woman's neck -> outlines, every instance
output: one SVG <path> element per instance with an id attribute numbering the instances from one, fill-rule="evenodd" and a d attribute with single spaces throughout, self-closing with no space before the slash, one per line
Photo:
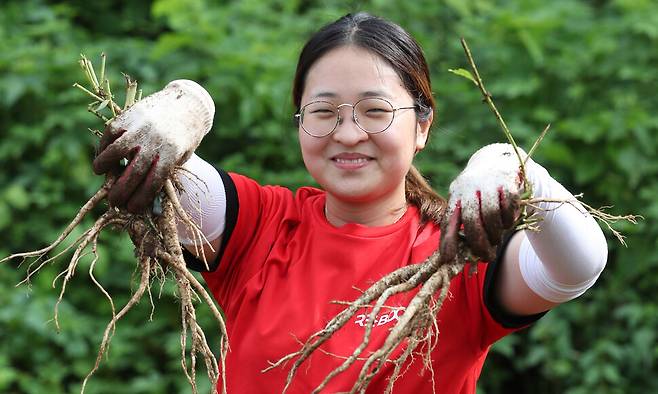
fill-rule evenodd
<path id="1" fill-rule="evenodd" d="M 389 225 L 395 223 L 403 216 L 407 209 L 406 196 L 391 195 L 375 201 L 359 202 L 348 202 L 337 198 L 327 193 L 325 208 L 325 215 L 329 223 L 336 227 L 340 227 L 349 223 L 357 223 L 366 226 L 372 227 Z"/>

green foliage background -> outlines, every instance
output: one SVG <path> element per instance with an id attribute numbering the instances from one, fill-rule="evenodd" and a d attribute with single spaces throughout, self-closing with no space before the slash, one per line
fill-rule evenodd
<path id="1" fill-rule="evenodd" d="M 608 267 L 593 289 L 578 300 L 555 309 L 531 329 L 507 338 L 495 346 L 482 375 L 479 392 L 590 393 L 658 393 L 657 341 L 658 309 L 654 299 L 658 283 L 658 222 L 658 96 L 658 2 L 650 0 L 505 0 L 345 1 L 281 0 L 205 1 L 161 0 L 139 1 L 2 1 L 0 14 L 0 256 L 43 247 L 56 237 L 103 180 L 90 172 L 96 139 L 86 129 L 101 126 L 86 110 L 87 99 L 70 85 L 84 80 L 76 62 L 81 51 L 97 62 L 102 50 L 108 53 L 108 69 L 117 89 L 121 70 L 137 78 L 146 93 L 159 89 L 170 79 L 187 78 L 199 81 L 213 94 L 217 109 L 214 129 L 200 147 L 200 154 L 217 165 L 246 174 L 261 181 L 295 187 L 312 182 L 301 162 L 291 118 L 290 86 L 298 52 L 311 31 L 349 11 L 365 10 L 392 19 L 408 29 L 424 46 L 431 68 L 438 107 L 431 145 L 416 159 L 419 167 L 442 194 L 470 154 L 481 145 L 504 138 L 473 84 L 446 71 L 467 65 L 458 38 L 467 38 L 491 93 L 521 144 L 527 148 L 548 122 L 552 129 L 535 158 L 572 191 L 585 193 L 585 200 L 595 206 L 612 203 L 616 213 L 640 213 L 647 218 L 636 226 L 619 225 L 628 237 L 628 249 L 611 238 Z M 0 393 L 66 393 L 78 391 L 83 377 L 93 365 L 103 330 L 110 316 L 109 303 L 86 276 L 91 258 L 83 263 L 60 308 L 62 329 L 58 335 L 51 320 L 59 289 L 50 284 L 67 261 L 65 257 L 33 278 L 31 286 L 13 287 L 25 276 L 25 267 L 13 262 L 0 265 Z M 151 306 L 145 301 L 119 324 L 109 356 L 88 387 L 88 393 L 161 393 L 190 392 L 180 368 L 178 305 L 170 288 L 164 286 L 150 321 Z M 134 288 L 132 248 L 126 236 L 107 234 L 101 239 L 96 275 L 120 305 Z M 205 313 L 207 332 L 216 329 Z"/>

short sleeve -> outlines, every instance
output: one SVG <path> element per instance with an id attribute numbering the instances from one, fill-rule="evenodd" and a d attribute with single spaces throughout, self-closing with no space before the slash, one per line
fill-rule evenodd
<path id="1" fill-rule="evenodd" d="M 292 192 L 288 189 L 277 186 L 262 186 L 250 178 L 234 173 L 229 173 L 223 178 L 227 192 L 227 226 L 222 239 L 222 243 L 217 260 L 214 265 L 215 271 L 201 273 L 210 289 L 220 301 L 243 284 L 260 269 L 276 239 L 284 232 L 284 228 L 290 221 L 285 220 L 295 216 Z"/>
<path id="2" fill-rule="evenodd" d="M 495 289 L 498 282 L 498 277 L 503 256 L 512 234 L 510 234 L 504 241 L 498 251 L 495 259 L 486 265 L 484 275 L 480 278 L 482 293 L 482 304 L 484 311 L 486 324 L 482 339 L 482 347 L 490 345 L 499 339 L 508 334 L 519 329 L 526 327 L 540 319 L 546 312 L 530 315 L 516 315 L 508 312 L 501 306 L 496 297 Z"/>

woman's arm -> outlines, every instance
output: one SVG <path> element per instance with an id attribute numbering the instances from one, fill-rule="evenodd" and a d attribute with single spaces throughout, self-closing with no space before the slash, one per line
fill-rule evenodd
<path id="1" fill-rule="evenodd" d="M 500 272 L 496 284 L 496 295 L 501 306 L 512 314 L 526 315 L 541 312 L 581 295 L 593 285 L 605 266 L 607 259 L 607 246 L 605 238 L 595 219 L 576 201 L 575 197 L 549 175 L 545 169 L 530 159 L 526 166 L 526 172 L 529 180 L 533 186 L 534 197 L 548 199 L 570 201 L 570 203 L 551 203 L 545 202 L 538 204 L 536 214 L 542 219 L 538 224 L 539 231 L 521 231 L 513 236 L 502 258 Z"/>
<path id="2" fill-rule="evenodd" d="M 552 178 L 545 169 L 530 159 L 525 164 L 526 176 L 532 186 L 534 198 L 560 202 L 543 202 L 532 208 L 541 220 L 538 224 L 539 231 L 521 231 L 513 236 L 499 262 L 502 266 L 494 279 L 494 294 L 499 305 L 510 313 L 521 315 L 529 315 L 545 311 L 558 304 L 577 297 L 591 287 L 603 269 L 607 259 L 607 247 L 605 238 L 597 223 L 565 188 Z M 441 259 L 445 262 L 453 260 L 458 249 L 458 243 L 464 241 L 475 254 L 487 261 L 495 259 L 495 246 L 501 243 L 504 231 L 510 229 L 518 212 L 520 195 L 523 190 L 523 179 L 520 175 L 519 159 L 510 144 L 491 144 L 480 149 L 471 157 L 466 167 L 451 184 L 449 206 L 445 221 L 442 226 L 441 249 Z M 525 159 L 525 152 L 520 151 L 521 156 Z M 460 236 L 462 225 L 464 236 Z"/>
<path id="3" fill-rule="evenodd" d="M 206 240 L 197 240 L 195 247 L 194 235 L 190 232 L 188 226 L 181 221 L 177 221 L 180 243 L 191 253 L 201 261 L 214 262 L 218 255 L 225 227 L 226 207 L 226 194 L 220 174 L 213 166 L 194 153 L 189 160 L 182 166 L 184 170 L 179 172 L 179 178 L 182 188 L 180 199 L 181 205 L 201 231 Z"/>

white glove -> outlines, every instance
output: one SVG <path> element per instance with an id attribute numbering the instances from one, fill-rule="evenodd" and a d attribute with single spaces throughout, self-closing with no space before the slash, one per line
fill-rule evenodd
<path id="1" fill-rule="evenodd" d="M 466 243 L 477 256 L 489 262 L 495 257 L 495 247 L 501 242 L 504 231 L 512 227 L 519 212 L 519 202 L 523 189 L 519 159 L 511 145 L 498 143 L 485 146 L 476 152 L 469 160 L 466 167 L 450 185 L 448 208 L 442 228 L 440 251 L 442 262 L 452 261 L 456 256 L 459 237 L 458 233 L 462 223 Z M 521 156 L 525 159 L 526 153 L 520 149 Z"/>
<path id="2" fill-rule="evenodd" d="M 97 174 L 112 173 L 119 176 L 107 196 L 111 206 L 126 207 L 129 212 L 138 213 L 151 206 L 156 195 L 175 167 L 185 162 L 191 155 L 211 128 L 214 114 L 214 104 L 209 94 L 198 84 L 189 80 L 176 80 L 169 83 L 164 89 L 142 99 L 120 115 L 107 126 L 101 139 L 98 154 L 93 163 L 94 170 Z M 119 162 L 124 158 L 129 160 L 127 167 L 122 169 Z"/>

